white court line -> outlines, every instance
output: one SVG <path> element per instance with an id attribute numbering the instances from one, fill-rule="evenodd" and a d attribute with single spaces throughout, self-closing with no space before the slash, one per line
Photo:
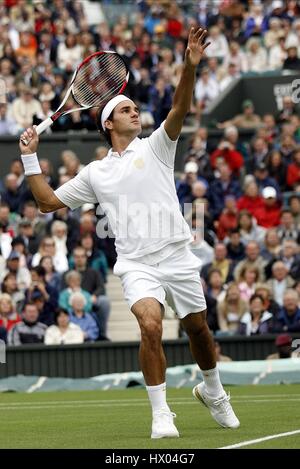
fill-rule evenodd
<path id="1" fill-rule="evenodd" d="M 11 404 L 13 403 L 1 404 L 1 411 L 10 410 L 25 410 L 32 411 L 30 410 L 53 409 L 74 409 L 74 403 L 70 402 L 63 403 L 63 405 L 58 406 L 54 403 L 35 403 L 26 403 L 26 406 L 21 406 L 23 405 L 19 403 Z M 146 401 L 117 402 L 110 406 L 110 401 L 97 402 L 93 403 L 85 403 L 81 402 L 78 404 L 76 404 L 75 410 L 78 408 L 83 408 L 87 409 L 100 407 L 107 408 L 113 408 L 139 406 L 149 406 L 149 400 L 144 400 Z M 286 399 L 284 402 L 281 398 L 277 400 L 268 401 L 264 400 L 250 400 L 246 402 L 251 403 L 269 403 L 278 402 L 282 403 L 291 402 L 300 402 L 300 399 Z M 168 402 L 172 405 L 199 405 L 199 403 L 195 400 L 190 399 L 186 401 L 182 401 L 178 402 L 170 400 Z M 245 403 L 242 401 L 234 400 L 235 403 Z"/>
<path id="2" fill-rule="evenodd" d="M 300 428 L 299 430 L 272 435 L 252 440 L 250 440 L 235 444 L 223 447 L 217 448 L 220 449 L 232 449 L 250 445 L 270 440 L 279 438 L 293 435 L 298 434 L 300 433 Z"/>
<path id="3" fill-rule="evenodd" d="M 300 394 L 278 394 L 274 395 L 254 394 L 255 395 L 232 396 L 230 401 L 242 403 L 247 398 L 247 402 L 264 402 L 268 403 L 271 399 L 274 402 L 279 402 L 282 400 L 278 398 L 284 398 L 287 400 L 298 401 L 300 398 Z M 65 405 L 66 403 L 70 405 L 83 404 L 98 404 L 102 403 L 104 404 L 127 403 L 132 403 L 149 402 L 147 398 L 128 399 L 124 399 L 106 399 L 84 400 L 51 400 L 51 406 L 52 405 Z M 44 405 L 42 404 L 49 405 L 50 403 L 49 401 L 28 401 L 20 402 L 9 401 L 0 403 L 0 408 L 9 405 L 21 406 Z M 177 397 L 173 398 L 169 398 L 168 402 L 176 403 L 182 401 L 187 403 L 191 401 L 192 397 Z M 0 401 L 1 401 L 1 391 L 0 393 Z"/>
<path id="4" fill-rule="evenodd" d="M 9 401 L 0 403 L 0 408 L 12 407 L 20 407 L 49 406 L 56 406 L 63 407 L 67 405 L 70 406 L 78 404 L 82 406 L 87 406 L 100 405 L 107 406 L 111 405 L 112 407 L 120 405 L 131 405 L 149 403 L 149 399 L 135 399 L 109 400 L 111 399 L 104 400 L 98 399 L 100 400 L 96 400 L 80 401 L 81 400 L 71 401 L 68 400 L 64 401 L 53 401 L 13 402 L 15 401 L 9 402 Z M 231 398 L 231 401 L 237 403 L 266 403 L 266 404 L 276 402 L 296 402 L 300 401 L 300 397 L 290 397 L 286 396 L 285 400 L 281 399 L 249 399 L 245 402 L 245 400 L 241 400 L 239 397 Z M 190 398 L 178 398 L 172 399 L 168 399 L 169 403 L 180 405 L 197 403 L 196 399 Z"/>

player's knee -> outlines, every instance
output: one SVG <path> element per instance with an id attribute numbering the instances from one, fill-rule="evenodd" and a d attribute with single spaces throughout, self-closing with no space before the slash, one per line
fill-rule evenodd
<path id="1" fill-rule="evenodd" d="M 206 320 L 206 316 L 205 312 L 200 314 L 196 316 L 198 317 L 191 315 L 183 320 L 183 326 L 186 332 L 189 336 L 195 335 L 199 336 L 200 335 L 206 334 L 208 330 L 208 325 Z"/>
<path id="2" fill-rule="evenodd" d="M 146 339 L 151 341 L 152 342 L 159 340 L 160 342 L 162 335 L 162 325 L 161 321 L 156 318 L 152 317 L 147 317 L 149 318 L 144 318 L 140 323 L 141 334 L 143 339 Z"/>

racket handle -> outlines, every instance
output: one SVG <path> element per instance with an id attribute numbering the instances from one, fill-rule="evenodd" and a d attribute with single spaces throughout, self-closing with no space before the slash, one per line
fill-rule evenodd
<path id="1" fill-rule="evenodd" d="M 49 117 L 39 124 L 36 128 L 37 135 L 39 135 L 43 132 L 49 127 L 53 124 L 53 120 Z M 26 145 L 28 145 L 29 141 L 25 139 L 22 139 L 22 142 Z"/>

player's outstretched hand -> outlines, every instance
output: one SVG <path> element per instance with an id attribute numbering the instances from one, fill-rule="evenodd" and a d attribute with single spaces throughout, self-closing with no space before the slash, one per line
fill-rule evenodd
<path id="1" fill-rule="evenodd" d="M 39 141 L 39 138 L 36 131 L 36 126 L 32 126 L 34 127 L 27 128 L 20 136 L 19 146 L 20 150 L 23 155 L 35 153 L 37 150 L 38 145 Z M 29 143 L 27 145 L 23 142 L 25 141 Z"/>
<path id="2" fill-rule="evenodd" d="M 185 56 L 187 63 L 193 66 L 197 66 L 200 62 L 205 50 L 209 45 L 211 43 L 204 43 L 207 36 L 207 30 L 200 28 L 196 30 L 192 27 L 189 34 L 188 43 L 186 51 Z"/>

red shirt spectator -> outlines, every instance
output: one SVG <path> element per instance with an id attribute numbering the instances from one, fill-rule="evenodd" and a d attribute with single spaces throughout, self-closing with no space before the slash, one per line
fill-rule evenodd
<path id="1" fill-rule="evenodd" d="M 288 165 L 287 172 L 287 179 L 286 181 L 289 188 L 293 189 L 294 185 L 300 182 L 300 148 L 296 149 L 293 155 L 293 158 L 294 162 Z"/>
<path id="2" fill-rule="evenodd" d="M 234 174 L 239 174 L 239 170 L 243 165 L 243 158 L 240 152 L 234 149 L 234 148 L 230 143 L 226 141 L 222 141 L 218 147 L 211 155 L 211 164 L 214 169 L 217 165 L 217 159 L 223 159 L 227 163 Z"/>
<path id="3" fill-rule="evenodd" d="M 246 185 L 245 190 L 245 195 L 239 198 L 237 202 L 237 207 L 239 211 L 243 210 L 247 210 L 256 218 L 257 213 L 264 207 L 264 201 L 262 197 L 258 193 L 258 188 L 256 182 L 252 181 Z"/>
<path id="4" fill-rule="evenodd" d="M 219 240 L 223 240 L 229 234 L 230 230 L 236 228 L 238 225 L 238 213 L 234 196 L 227 196 L 225 199 L 225 207 L 222 212 L 216 225 L 217 227 L 217 236 Z"/>
<path id="5" fill-rule="evenodd" d="M 258 225 L 262 226 L 266 228 L 271 228 L 280 225 L 281 209 L 281 204 L 276 200 L 277 194 L 275 188 L 271 187 L 272 186 L 268 186 L 263 189 L 262 194 L 264 198 L 264 204 L 261 208 L 256 211 L 256 217 Z"/>

